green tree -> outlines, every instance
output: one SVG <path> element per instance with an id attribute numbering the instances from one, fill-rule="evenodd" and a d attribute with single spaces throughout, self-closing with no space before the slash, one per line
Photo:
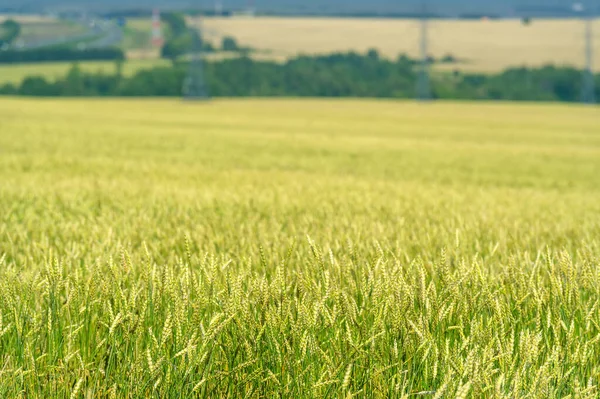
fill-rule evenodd
<path id="1" fill-rule="evenodd" d="M 47 81 L 44 77 L 38 76 L 33 76 L 31 77 L 27 77 L 22 83 L 19 89 L 19 94 L 23 95 L 38 96 L 55 96 L 60 95 L 60 91 L 58 90 L 57 86 Z"/>
<path id="2" fill-rule="evenodd" d="M 170 33 L 173 37 L 177 37 L 186 34 L 188 29 L 187 24 L 185 20 L 185 16 L 179 13 L 170 12 L 166 13 L 163 13 L 161 17 L 162 21 L 168 26 Z"/>
<path id="3" fill-rule="evenodd" d="M 380 55 L 378 50 L 374 48 L 370 49 L 369 49 L 367 53 L 367 57 L 371 59 L 376 61 L 380 59 Z"/>
<path id="4" fill-rule="evenodd" d="M 236 52 L 240 50 L 240 48 L 238 45 L 237 40 L 232 37 L 227 36 L 223 38 L 222 43 L 222 50 L 225 51 L 232 52 Z"/>
<path id="5" fill-rule="evenodd" d="M 188 35 L 184 35 L 168 40 L 163 47 L 161 51 L 161 57 L 164 58 L 169 59 L 174 62 L 180 57 L 190 51 L 192 47 L 192 39 L 189 33 Z"/>
<path id="6" fill-rule="evenodd" d="M 66 75 L 62 89 L 64 95 L 71 96 L 78 96 L 85 95 L 85 90 L 84 77 L 81 69 L 78 64 L 74 64 Z"/>
<path id="7" fill-rule="evenodd" d="M 21 33 L 21 25 L 17 22 L 13 20 L 9 19 L 0 24 L 0 47 L 4 45 L 9 45 L 13 43 L 18 37 Z"/>

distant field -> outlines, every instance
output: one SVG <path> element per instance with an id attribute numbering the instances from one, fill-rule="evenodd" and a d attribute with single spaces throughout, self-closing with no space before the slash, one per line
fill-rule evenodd
<path id="1" fill-rule="evenodd" d="M 228 18 L 205 18 L 203 24 L 206 40 L 218 46 L 224 36 L 233 36 L 243 45 L 257 50 L 256 57 L 281 60 L 300 54 L 320 54 L 338 51 L 366 51 L 371 48 L 376 48 L 387 57 L 394 58 L 403 52 L 417 58 L 419 54 L 419 22 L 414 20 L 385 19 L 243 17 Z M 538 66 L 549 63 L 582 66 L 584 58 L 583 37 L 583 24 L 577 20 L 533 20 L 531 25 L 525 26 L 518 20 L 462 21 L 440 20 L 431 22 L 430 37 L 430 54 L 437 58 L 450 54 L 462 61 L 442 68 L 458 68 L 471 71 L 492 72 L 512 66 Z M 26 16 L 15 16 L 23 23 L 24 31 L 21 38 L 27 40 L 74 35 L 82 32 L 82 26 L 46 17 Z M 150 46 L 151 26 L 150 19 L 133 19 L 128 21 L 122 45 L 130 58 L 158 58 L 159 52 Z M 595 29 L 596 57 L 595 64 L 600 72 L 600 29 Z"/>
<path id="2" fill-rule="evenodd" d="M 57 62 L 55 63 L 8 64 L 0 64 L 0 85 L 7 83 L 18 84 L 26 77 L 36 75 L 45 77 L 51 80 L 64 76 L 73 65 L 71 62 Z M 160 65 L 170 65 L 169 61 L 158 59 L 135 59 L 126 61 L 124 65 L 123 71 L 125 75 L 132 75 L 139 70 L 149 68 Z M 78 63 L 84 71 L 95 72 L 101 71 L 105 73 L 113 73 L 115 70 L 115 62 L 109 61 L 95 61 L 87 62 Z"/>
<path id="3" fill-rule="evenodd" d="M 28 22 L 22 23 L 22 32 L 18 39 L 27 42 L 34 42 L 40 40 L 45 40 L 78 35 L 83 33 L 86 31 L 84 27 L 75 23 L 66 21 L 40 21 L 38 22 Z"/>
<path id="4" fill-rule="evenodd" d="M 8 19 L 12 19 L 18 22 L 23 23 L 40 23 L 55 22 L 56 18 L 48 16 L 39 15 L 23 14 L 12 14 L 10 15 L 0 14 L 0 23 Z"/>
<path id="5" fill-rule="evenodd" d="M 571 105 L 435 103 L 341 100 L 228 100 L 196 103 L 177 100 L 51 99 L 0 98 L 0 398 L 303 398 L 516 399 L 598 399 L 600 362 L 600 135 L 597 108 Z"/>
<path id="6" fill-rule="evenodd" d="M 352 50 L 365 51 L 371 48 L 377 48 L 386 56 L 394 58 L 402 52 L 417 57 L 419 53 L 419 22 L 410 20 L 386 19 L 361 19 L 237 17 L 233 18 L 209 18 L 204 20 L 205 34 L 209 40 L 217 42 L 224 36 L 234 36 L 242 45 L 272 52 L 273 57 L 287 57 L 302 53 L 310 54 Z M 510 66 L 521 65 L 537 66 L 548 63 L 582 65 L 584 57 L 583 36 L 583 23 L 573 20 L 535 20 L 527 27 L 517 20 L 495 21 L 443 21 L 431 22 L 430 54 L 438 58 L 449 53 L 465 61 L 461 64 L 452 66 L 474 71 L 497 71 Z M 600 69 L 600 29 L 595 29 L 597 52 L 596 64 Z"/>

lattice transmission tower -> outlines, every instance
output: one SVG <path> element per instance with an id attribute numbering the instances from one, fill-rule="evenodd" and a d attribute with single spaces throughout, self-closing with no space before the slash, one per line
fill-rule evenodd
<path id="1" fill-rule="evenodd" d="M 593 104 L 596 102 L 594 68 L 594 47 L 593 32 L 594 10 L 589 1 L 585 13 L 585 53 L 586 63 L 583 80 L 582 101 L 589 104 Z"/>
<path id="2" fill-rule="evenodd" d="M 209 95 L 205 78 L 205 72 L 203 56 L 203 40 L 201 15 L 199 15 L 194 24 L 194 26 L 191 30 L 192 40 L 192 46 L 190 54 L 190 60 L 187 75 L 184 81 L 183 94 L 184 98 L 190 100 L 209 100 Z"/>

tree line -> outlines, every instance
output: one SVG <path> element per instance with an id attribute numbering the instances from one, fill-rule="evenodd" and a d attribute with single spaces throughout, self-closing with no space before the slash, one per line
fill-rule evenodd
<path id="1" fill-rule="evenodd" d="M 418 77 L 418 62 L 406 56 L 391 60 L 380 57 L 376 50 L 372 50 L 365 54 L 351 53 L 339 53 L 322 56 L 299 56 L 284 63 L 254 60 L 246 56 L 205 63 L 205 73 L 208 90 L 211 96 L 218 97 L 277 96 L 415 98 Z M 580 100 L 582 89 L 582 70 L 568 67 L 545 66 L 538 68 L 512 68 L 497 74 L 449 73 L 435 73 L 432 77 L 432 98 L 437 99 L 551 101 L 562 101 L 575 102 Z M 55 96 L 181 96 L 189 64 L 179 61 L 170 66 L 142 70 L 129 77 L 121 73 L 122 63 L 117 63 L 114 74 L 84 72 L 75 64 L 66 76 L 51 82 L 42 76 L 30 76 L 19 85 L 7 84 L 0 88 L 1 95 Z M 596 75 L 596 93 L 600 99 L 600 75 Z"/>
<path id="2" fill-rule="evenodd" d="M 122 49 L 114 47 L 98 48 L 78 49 L 66 45 L 64 46 L 59 46 L 31 49 L 9 50 L 0 51 L 0 64 L 25 63 L 36 63 L 66 61 L 116 61 L 125 59 L 125 54 Z"/>

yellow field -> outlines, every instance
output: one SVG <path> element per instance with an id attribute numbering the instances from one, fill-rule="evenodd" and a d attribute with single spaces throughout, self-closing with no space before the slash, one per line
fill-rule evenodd
<path id="1" fill-rule="evenodd" d="M 327 398 L 597 399 L 600 385 L 600 138 L 598 109 L 584 106 L 450 103 L 421 104 L 410 102 L 338 100 L 228 100 L 198 103 L 175 100 L 1 99 L 0 107 L 0 398 Z"/>
<path id="2" fill-rule="evenodd" d="M 204 20 L 205 33 L 210 40 L 218 43 L 223 36 L 234 36 L 242 45 L 272 52 L 274 57 L 287 57 L 302 53 L 307 54 L 354 50 L 365 51 L 370 48 L 376 48 L 389 57 L 395 57 L 402 52 L 416 57 L 419 53 L 419 26 L 417 21 L 392 19 L 362 19 L 237 17 L 233 18 L 209 18 Z M 575 20 L 534 20 L 530 26 L 524 26 L 519 20 L 493 21 L 451 21 L 441 20 L 431 22 L 431 54 L 437 58 L 450 53 L 466 62 L 450 67 L 476 71 L 497 71 L 510 66 L 521 65 L 537 66 L 548 63 L 582 65 L 584 58 L 583 35 L 583 23 Z M 600 29 L 596 29 L 596 64 L 600 69 Z"/>
<path id="3" fill-rule="evenodd" d="M 0 23 L 8 19 L 12 19 L 20 23 L 44 23 L 55 22 L 56 18 L 48 16 L 29 14 L 12 14 L 8 15 L 0 14 Z"/>
<path id="4" fill-rule="evenodd" d="M 50 80 L 65 76 L 74 63 L 68 62 L 53 62 L 51 63 L 6 64 L 0 64 L 0 85 L 7 83 L 20 84 L 25 77 L 32 76 L 43 76 Z M 152 59 L 135 59 L 124 62 L 123 73 L 129 76 L 140 70 L 157 66 L 170 64 L 168 60 Z M 96 72 L 101 71 L 105 73 L 114 73 L 116 66 L 115 62 L 109 61 L 87 61 L 78 63 L 83 71 Z"/>

